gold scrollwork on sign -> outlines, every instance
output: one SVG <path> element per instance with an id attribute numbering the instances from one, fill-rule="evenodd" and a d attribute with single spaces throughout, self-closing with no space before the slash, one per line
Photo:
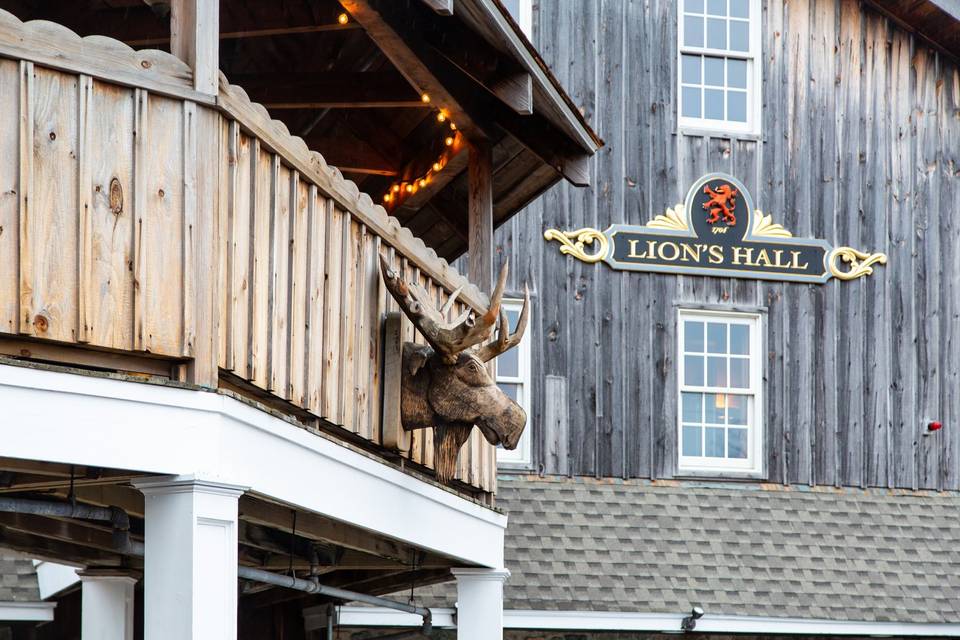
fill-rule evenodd
<path id="1" fill-rule="evenodd" d="M 649 228 L 680 231 L 688 231 L 689 229 L 685 213 L 683 204 L 678 204 L 673 208 L 668 208 L 664 214 L 657 215 L 650 221 L 645 226 Z"/>
<path id="2" fill-rule="evenodd" d="M 601 260 L 606 256 L 608 249 L 608 241 L 605 235 L 598 230 L 590 228 L 583 228 L 578 230 L 565 232 L 555 229 L 549 229 L 544 232 L 544 238 L 549 241 L 556 241 L 561 242 L 560 253 L 570 255 L 586 263 L 595 263 Z M 584 250 L 584 245 L 593 245 L 594 241 L 598 242 L 597 252 L 588 254 Z"/>
<path id="3" fill-rule="evenodd" d="M 829 268 L 832 275 L 841 280 L 850 280 L 869 275 L 873 273 L 872 264 L 886 264 L 887 256 L 883 253 L 867 253 L 845 246 L 833 248 L 828 259 Z M 842 270 L 837 262 L 838 258 L 850 266 L 846 271 Z"/>
<path id="4" fill-rule="evenodd" d="M 792 233 L 786 229 L 779 223 L 773 223 L 773 215 L 766 215 L 758 209 L 754 211 L 752 228 L 751 233 L 753 237 L 792 237 Z"/>

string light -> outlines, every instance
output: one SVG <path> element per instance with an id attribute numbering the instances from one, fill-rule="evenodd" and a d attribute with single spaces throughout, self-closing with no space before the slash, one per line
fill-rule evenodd
<path id="1" fill-rule="evenodd" d="M 406 181 L 393 183 L 383 196 L 383 202 L 389 205 L 393 203 L 398 204 L 402 201 L 404 194 L 413 194 L 419 189 L 425 188 L 430 182 L 432 177 L 444 169 L 448 159 L 449 152 L 444 151 L 432 164 L 430 169 L 424 174 Z M 435 117 L 438 123 L 447 123 L 451 134 L 443 137 L 445 147 L 453 147 L 459 135 L 456 124 L 448 119 L 447 115 L 443 109 L 438 109 Z M 428 93 L 421 93 L 421 100 L 424 104 L 431 102 Z"/>
<path id="2" fill-rule="evenodd" d="M 421 93 L 421 101 L 424 103 L 428 103 L 430 102 L 430 98 L 429 94 L 425 93 Z"/>
<path id="3" fill-rule="evenodd" d="M 340 13 L 338 17 L 338 23 L 342 25 L 346 25 L 349 21 L 349 16 L 345 13 Z"/>

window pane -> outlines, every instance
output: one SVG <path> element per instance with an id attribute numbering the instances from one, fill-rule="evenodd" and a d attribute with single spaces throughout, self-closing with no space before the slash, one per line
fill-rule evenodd
<path id="1" fill-rule="evenodd" d="M 516 308 L 511 308 L 506 310 L 508 320 L 508 324 L 510 328 L 511 333 L 515 332 L 519 321 L 520 314 L 520 310 Z"/>
<path id="2" fill-rule="evenodd" d="M 684 425 L 682 431 L 682 454 L 685 456 L 702 456 L 701 435 L 701 427 Z"/>
<path id="3" fill-rule="evenodd" d="M 724 323 L 708 323 L 707 328 L 707 349 L 709 353 L 727 353 L 726 343 L 727 325 Z"/>
<path id="4" fill-rule="evenodd" d="M 702 422 L 702 402 L 703 394 L 683 392 L 682 395 L 682 422 L 692 422 L 697 423 Z"/>
<path id="5" fill-rule="evenodd" d="M 708 57 L 704 57 L 704 85 L 720 87 L 724 86 L 724 58 Z"/>
<path id="6" fill-rule="evenodd" d="M 729 429 L 727 433 L 728 439 L 728 457 L 738 459 L 747 459 L 747 429 L 736 429 Z"/>
<path id="7" fill-rule="evenodd" d="M 520 347 L 508 350 L 496 358 L 496 369 L 498 377 L 508 377 L 515 378 L 519 377 L 519 359 Z"/>
<path id="8" fill-rule="evenodd" d="M 707 371 L 707 386 L 716 387 L 723 387 L 727 386 L 727 358 L 723 357 L 714 357 L 712 356 L 708 358 Z"/>
<path id="9" fill-rule="evenodd" d="M 727 395 L 728 405 L 728 424 L 735 425 L 747 425 L 747 409 L 748 397 L 740 395 Z"/>
<path id="10" fill-rule="evenodd" d="M 747 52 L 749 49 L 749 23 L 741 21 L 730 21 L 730 50 Z"/>
<path id="11" fill-rule="evenodd" d="M 748 355 L 749 353 L 749 334 L 750 328 L 748 325 L 736 324 L 730 324 L 730 353 Z"/>
<path id="12" fill-rule="evenodd" d="M 703 13 L 704 5 L 704 0 L 685 0 L 684 5 L 685 11 L 692 13 Z"/>
<path id="13" fill-rule="evenodd" d="M 519 393 L 520 385 L 511 383 L 499 383 L 498 386 L 503 392 L 516 402 L 519 402 Z"/>
<path id="14" fill-rule="evenodd" d="M 707 48 L 723 49 L 727 49 L 727 20 L 711 18 L 707 20 Z"/>
<path id="15" fill-rule="evenodd" d="M 704 43 L 704 26 L 702 17 L 688 16 L 684 16 L 684 46 L 702 47 Z"/>
<path id="16" fill-rule="evenodd" d="M 684 348 L 686 352 L 704 352 L 704 322 L 688 321 L 684 321 Z"/>
<path id="17" fill-rule="evenodd" d="M 746 358 L 730 358 L 730 386 L 734 388 L 749 388 L 749 360 Z"/>
<path id="18" fill-rule="evenodd" d="M 724 92 L 720 90 L 707 89 L 705 93 L 704 118 L 719 120 L 724 120 Z"/>
<path id="19" fill-rule="evenodd" d="M 747 63 L 745 60 L 733 59 L 727 59 L 727 75 L 726 86 L 734 88 L 746 89 L 747 73 Z"/>
<path id="20" fill-rule="evenodd" d="M 701 92 L 700 88 L 682 87 L 682 114 L 684 117 L 701 118 Z"/>
<path id="21" fill-rule="evenodd" d="M 704 406 L 704 422 L 710 424 L 725 424 L 725 415 L 728 398 L 727 394 L 706 394 Z"/>
<path id="22" fill-rule="evenodd" d="M 749 0 L 730 0 L 729 7 L 729 12 L 732 17 L 749 18 Z"/>
<path id="23" fill-rule="evenodd" d="M 686 83 L 697 84 L 701 84 L 701 56 L 687 55 L 682 55 L 682 82 Z"/>
<path id="24" fill-rule="evenodd" d="M 687 355 L 684 359 L 684 384 L 690 386 L 703 386 L 704 380 L 704 358 L 701 356 L 691 356 Z"/>
<path id="25" fill-rule="evenodd" d="M 712 15 L 718 15 L 722 16 L 726 15 L 726 10 L 727 0 L 708 0 L 708 13 Z"/>
<path id="26" fill-rule="evenodd" d="M 515 21 L 520 22 L 520 0 L 501 0 L 503 4 L 514 19 Z"/>
<path id="27" fill-rule="evenodd" d="M 727 120 L 737 122 L 747 122 L 746 105 L 746 92 L 732 91 L 727 94 L 728 103 Z"/>
<path id="28" fill-rule="evenodd" d="M 717 457 L 721 458 L 725 456 L 724 436 L 725 432 L 725 428 L 706 428 L 705 437 L 705 455 L 708 457 Z"/>

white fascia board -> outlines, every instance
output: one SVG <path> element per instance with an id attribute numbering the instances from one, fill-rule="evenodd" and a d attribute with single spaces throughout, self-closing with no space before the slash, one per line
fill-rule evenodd
<path id="1" fill-rule="evenodd" d="M 0 456 L 130 470 L 160 475 L 180 475 L 248 487 L 257 494 L 345 522 L 423 549 L 450 556 L 468 564 L 497 568 L 503 566 L 503 540 L 507 517 L 225 395 L 207 391 L 169 387 L 0 364 L 0 404 L 4 412 Z"/>
<path id="2" fill-rule="evenodd" d="M 60 593 L 78 583 L 80 580 L 75 567 L 48 561 L 35 561 L 34 565 L 37 576 L 40 596 L 41 600 L 45 600 Z"/>
<path id="3" fill-rule="evenodd" d="M 939 624 L 838 621 L 811 619 L 713 615 L 708 614 L 697 621 L 695 632 L 803 635 L 902 636 L 929 636 L 960 637 L 960 623 L 947 623 Z M 504 628 L 515 629 L 580 631 L 651 631 L 669 633 L 680 633 L 681 621 L 687 614 L 566 611 L 504 610 Z M 423 623 L 418 616 L 380 608 L 379 607 L 342 607 L 340 622 L 343 626 L 360 627 L 417 627 Z M 448 621 L 453 628 L 453 609 L 431 609 L 436 619 L 444 621 L 434 626 L 447 628 Z"/>
<path id="4" fill-rule="evenodd" d="M 9 622 L 29 621 L 34 622 L 48 622 L 54 620 L 54 610 L 57 603 L 39 602 L 0 602 L 0 621 Z"/>

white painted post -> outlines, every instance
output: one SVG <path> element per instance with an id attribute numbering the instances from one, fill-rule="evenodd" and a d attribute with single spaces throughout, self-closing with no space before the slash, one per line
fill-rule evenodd
<path id="1" fill-rule="evenodd" d="M 246 488 L 182 476 L 141 479 L 133 484 L 145 495 L 144 625 L 144 640 L 236 640 L 238 537 L 238 499 Z"/>
<path id="2" fill-rule="evenodd" d="M 129 575 L 106 569 L 91 569 L 78 573 L 82 584 L 81 633 L 82 640 L 134 640 L 134 591 L 137 579 Z"/>
<path id="3" fill-rule="evenodd" d="M 451 570 L 457 581 L 457 640 L 488 640 L 501 639 L 503 632 L 503 584 L 511 573 L 506 569 L 486 569 L 465 568 Z"/>

